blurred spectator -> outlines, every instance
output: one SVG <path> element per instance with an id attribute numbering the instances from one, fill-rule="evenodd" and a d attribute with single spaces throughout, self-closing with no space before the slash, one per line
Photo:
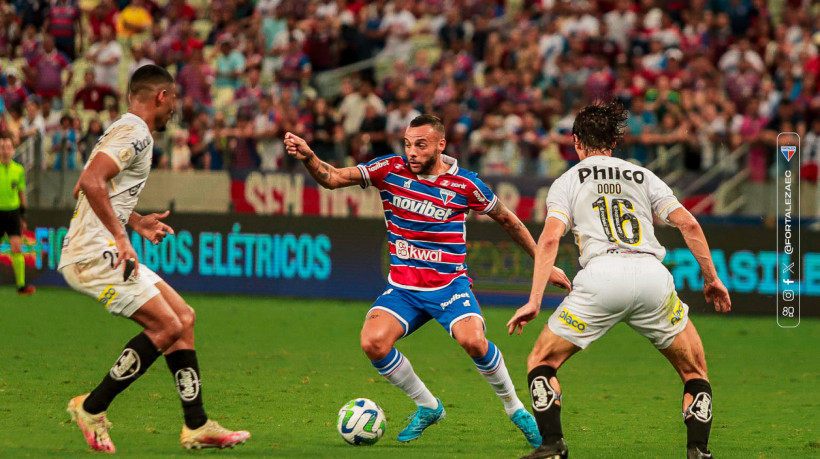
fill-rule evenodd
<path id="1" fill-rule="evenodd" d="M 187 21 L 192 22 L 197 19 L 197 14 L 195 9 L 188 3 L 184 0 L 169 0 L 163 11 L 165 16 Z"/>
<path id="2" fill-rule="evenodd" d="M 212 106 L 212 98 L 210 89 L 215 80 L 215 72 L 208 64 L 203 61 L 203 54 L 202 50 L 198 48 L 191 49 L 190 59 L 182 68 L 177 76 L 176 80 L 180 91 L 179 97 L 183 100 L 183 105 L 191 105 L 195 111 L 203 108 L 208 109 Z"/>
<path id="3" fill-rule="evenodd" d="M 364 81 L 359 83 L 358 90 L 346 96 L 342 101 L 338 109 L 338 115 L 342 122 L 342 127 L 346 136 L 351 137 L 358 132 L 363 120 L 366 107 L 371 104 L 375 109 L 377 113 L 385 113 L 385 106 L 382 100 L 373 92 L 373 88 L 370 82 Z"/>
<path id="4" fill-rule="evenodd" d="M 237 116 L 237 123 L 235 128 L 228 130 L 227 134 L 229 137 L 228 145 L 229 153 L 229 168 L 241 170 L 255 169 L 259 167 L 260 163 L 253 126 L 251 122 L 251 115 L 245 111 L 241 111 Z"/>
<path id="5" fill-rule="evenodd" d="M 187 142 L 190 148 L 190 162 L 194 169 L 207 170 L 211 169 L 211 160 L 214 147 L 214 133 L 210 125 L 210 116 L 209 112 L 203 110 L 196 113 L 193 121 L 188 131 L 188 135 Z"/>
<path id="6" fill-rule="evenodd" d="M 140 46 L 138 45 L 133 46 L 131 50 L 132 54 L 132 60 L 128 68 L 128 75 L 129 81 L 131 76 L 140 66 L 151 64 L 155 64 L 154 60 L 149 57 L 149 53 L 151 49 L 151 44 L 147 42 Z M 200 54 L 200 60 L 202 57 L 200 52 Z"/>
<path id="7" fill-rule="evenodd" d="M 404 135 L 407 128 L 412 120 L 422 114 L 414 109 L 410 99 L 402 99 L 397 102 L 397 107 L 388 113 L 386 124 L 386 128 L 387 139 L 394 153 L 400 155 L 404 155 Z"/>
<path id="8" fill-rule="evenodd" d="M 311 69 L 319 72 L 332 69 L 338 66 L 340 58 L 339 47 L 339 31 L 331 18 L 323 16 L 316 18 L 306 39 L 305 46 L 306 57 Z"/>
<path id="9" fill-rule="evenodd" d="M 647 108 L 644 97 L 633 97 L 624 138 L 624 144 L 627 151 L 627 158 L 633 159 L 642 165 L 648 164 L 650 147 L 646 143 L 645 136 L 650 133 L 656 130 L 658 123 L 657 118 L 654 112 Z"/>
<path id="10" fill-rule="evenodd" d="M 78 143 L 78 149 L 81 156 L 82 165 L 86 163 L 95 146 L 104 132 L 101 122 L 96 118 L 92 118 L 89 123 L 86 131 Z"/>
<path id="11" fill-rule="evenodd" d="M 113 88 L 119 87 L 119 75 L 118 71 L 120 60 L 123 57 L 122 48 L 118 42 L 114 40 L 113 30 L 108 24 L 102 24 L 100 30 L 100 40 L 92 44 L 89 48 L 86 54 L 86 59 L 93 64 L 97 81 L 101 84 Z"/>
<path id="12" fill-rule="evenodd" d="M 245 69 L 245 58 L 241 52 L 234 47 L 232 39 L 226 35 L 218 39 L 217 45 L 220 53 L 216 59 L 216 75 L 215 86 L 218 88 L 228 88 L 235 91 L 241 84 L 241 77 Z"/>
<path id="13" fill-rule="evenodd" d="M 192 169 L 191 158 L 191 150 L 188 144 L 188 133 L 184 130 L 178 130 L 173 135 L 173 144 L 171 150 L 171 167 L 173 171 L 188 171 Z"/>
<path id="14" fill-rule="evenodd" d="M 40 52 L 42 45 L 37 33 L 37 30 L 34 25 L 30 24 L 23 29 L 23 35 L 19 47 L 19 56 L 28 61 L 32 59 Z"/>
<path id="15" fill-rule="evenodd" d="M 274 171 L 279 169 L 282 161 L 282 155 L 284 151 L 282 141 L 279 137 L 279 129 L 277 123 L 277 117 L 273 107 L 272 101 L 270 96 L 263 94 L 258 97 L 258 108 L 254 109 L 255 115 L 253 121 L 253 127 L 255 136 L 257 140 L 257 150 L 260 160 L 260 169 L 264 171 Z M 314 141 L 312 147 L 316 153 L 320 155 L 320 150 L 321 146 Z"/>
<path id="16" fill-rule="evenodd" d="M 405 58 L 410 55 L 410 51 L 412 46 L 410 39 L 413 30 L 416 24 L 416 18 L 410 10 L 412 5 L 411 0 L 398 0 L 392 3 L 393 8 L 385 13 L 379 27 L 386 35 L 385 47 L 384 51 L 397 58 Z"/>
<path id="17" fill-rule="evenodd" d="M 4 74 L 6 79 L 6 84 L 4 87 L 0 87 L 0 98 L 2 98 L 3 104 L 7 107 L 14 105 L 22 106 L 28 98 L 28 92 L 19 77 L 19 71 L 13 67 L 5 68 Z"/>
<path id="18" fill-rule="evenodd" d="M 385 131 L 386 125 L 386 119 L 384 115 L 380 114 L 375 106 L 368 104 L 365 108 L 364 117 L 360 126 L 358 134 L 354 140 L 353 153 L 353 158 L 355 162 L 366 162 L 374 158 L 390 154 L 392 150 L 387 140 L 387 136 Z"/>
<path id="19" fill-rule="evenodd" d="M 38 30 L 42 30 L 44 24 L 47 18 L 50 0 L 16 0 L 15 4 L 21 20 L 21 24 L 24 28 L 28 25 L 33 25 Z"/>
<path id="20" fill-rule="evenodd" d="M 131 37 L 137 34 L 140 34 L 149 30 L 153 22 L 153 18 L 148 10 L 145 6 L 145 0 L 131 0 L 130 4 L 122 9 L 118 17 L 117 28 L 117 34 L 126 37 Z"/>
<path id="21" fill-rule="evenodd" d="M 177 64 L 179 69 L 190 59 L 193 51 L 197 49 L 202 50 L 204 46 L 203 42 L 197 38 L 194 31 L 190 20 L 184 19 L 179 24 L 179 29 L 178 33 L 171 41 L 169 59 Z"/>
<path id="22" fill-rule="evenodd" d="M 85 71 L 84 80 L 85 85 L 76 92 L 70 107 L 74 109 L 78 102 L 82 102 L 83 109 L 88 110 L 93 110 L 97 112 L 103 111 L 105 107 L 105 101 L 107 97 L 114 98 L 114 103 L 118 103 L 118 93 L 110 87 L 96 82 L 95 71 L 91 69 Z"/>
<path id="23" fill-rule="evenodd" d="M 81 12 L 79 8 L 76 4 L 76 0 L 53 0 L 44 28 L 46 32 L 54 38 L 56 48 L 66 55 L 72 62 L 76 57 L 76 37 L 79 36 L 79 49 L 84 48 L 83 37 L 83 28 L 81 22 Z"/>
<path id="24" fill-rule="evenodd" d="M 51 151 L 55 156 L 53 169 L 58 170 L 73 170 L 77 169 L 76 161 L 77 151 L 77 142 L 78 140 L 77 133 L 74 128 L 74 123 L 72 118 L 67 115 L 60 116 L 60 129 L 53 134 L 51 144 Z"/>
<path id="25" fill-rule="evenodd" d="M 517 149 L 513 141 L 514 137 L 504 127 L 502 118 L 495 114 L 490 114 L 485 119 L 484 125 L 470 135 L 470 164 L 478 164 L 479 174 L 486 175 L 513 174 L 518 172 L 519 160 Z"/>
<path id="26" fill-rule="evenodd" d="M 24 70 L 36 94 L 43 98 L 53 98 L 59 110 L 62 106 L 62 99 L 64 88 L 70 84 L 73 74 L 72 67 L 67 57 L 55 48 L 54 39 L 47 34 L 43 39 L 43 48 L 28 63 Z M 68 74 L 64 84 L 62 76 L 64 70 Z"/>
<path id="27" fill-rule="evenodd" d="M 244 107 L 254 109 L 257 107 L 259 100 L 266 96 L 266 91 L 261 84 L 260 79 L 260 69 L 256 67 L 248 69 L 247 74 L 247 83 L 237 89 L 234 95 L 234 100 L 240 109 Z"/>
<path id="28" fill-rule="evenodd" d="M 89 23 L 92 35 L 91 40 L 93 42 L 99 39 L 101 32 L 101 26 L 105 24 L 111 27 L 112 31 L 116 31 L 117 25 L 116 19 L 119 12 L 113 0 L 103 0 L 96 4 L 88 15 Z"/>
<path id="29" fill-rule="evenodd" d="M 301 86 L 302 81 L 310 78 L 312 66 L 308 56 L 302 52 L 300 43 L 295 39 L 291 39 L 286 52 L 281 55 L 281 62 L 279 70 L 277 73 L 277 82 L 284 87 L 297 88 Z"/>
<path id="30" fill-rule="evenodd" d="M 341 158 L 337 151 L 337 146 L 343 142 L 344 136 L 341 127 L 334 119 L 329 106 L 326 100 L 319 98 L 314 101 L 312 117 L 313 117 L 313 148 L 317 155 L 323 160 L 335 165 L 341 165 Z"/>

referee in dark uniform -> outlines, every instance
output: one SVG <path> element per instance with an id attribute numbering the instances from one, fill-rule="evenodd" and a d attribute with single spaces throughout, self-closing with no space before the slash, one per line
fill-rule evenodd
<path id="1" fill-rule="evenodd" d="M 23 166 L 13 161 L 14 147 L 13 140 L 9 134 L 0 134 L 0 238 L 8 234 L 12 255 L 12 264 L 19 295 L 29 295 L 35 293 L 35 288 L 25 283 L 25 262 L 22 250 L 22 243 L 21 236 L 24 225 L 25 203 L 25 174 Z"/>

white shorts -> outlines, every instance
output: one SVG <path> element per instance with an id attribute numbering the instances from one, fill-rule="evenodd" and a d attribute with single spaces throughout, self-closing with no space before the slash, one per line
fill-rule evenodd
<path id="1" fill-rule="evenodd" d="M 616 324 L 622 321 L 651 341 L 657 349 L 665 349 L 671 344 L 675 336 L 683 330 L 688 321 L 688 306 L 679 299 L 675 289 L 673 277 L 658 259 L 651 255 L 629 254 L 613 254 L 594 257 L 574 278 L 572 291 L 549 318 L 548 325 L 552 332 L 583 349 L 602 336 Z"/>
<path id="2" fill-rule="evenodd" d="M 105 307 L 111 314 L 120 316 L 129 317 L 148 301 L 160 293 L 156 284 L 162 280 L 159 276 L 144 265 L 140 263 L 137 279 L 132 275 L 127 281 L 123 281 L 123 269 L 122 265 L 116 269 L 112 269 L 110 260 L 103 258 L 94 258 L 61 267 L 60 271 L 67 282 L 73 289 L 95 299 Z"/>

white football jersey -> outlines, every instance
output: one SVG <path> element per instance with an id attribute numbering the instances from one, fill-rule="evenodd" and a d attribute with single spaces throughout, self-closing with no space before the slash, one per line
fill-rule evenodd
<path id="1" fill-rule="evenodd" d="M 126 113 L 106 130 L 95 146 L 85 166 L 87 168 L 98 153 L 106 154 L 116 163 L 121 171 L 108 182 L 109 198 L 115 214 L 121 224 L 125 226 L 138 201 L 139 195 L 150 173 L 152 159 L 153 139 L 147 124 L 139 117 L 130 113 Z M 114 237 L 105 227 L 91 208 L 85 195 L 81 192 L 73 214 L 68 232 L 64 239 L 59 268 L 98 256 L 102 256 L 105 251 L 113 251 Z"/>
<path id="2" fill-rule="evenodd" d="M 580 263 L 583 268 L 594 256 L 610 253 L 650 253 L 662 261 L 667 250 L 656 240 L 653 225 L 653 214 L 668 224 L 668 213 L 682 206 L 666 184 L 648 169 L 617 158 L 596 155 L 585 159 L 560 176 L 553 184 L 549 191 L 547 201 L 547 218 L 556 218 L 564 222 L 568 231 L 572 229 L 580 254 Z"/>

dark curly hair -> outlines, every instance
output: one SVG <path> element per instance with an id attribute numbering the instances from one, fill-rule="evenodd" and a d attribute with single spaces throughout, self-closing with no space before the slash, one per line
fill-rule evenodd
<path id="1" fill-rule="evenodd" d="M 607 102 L 598 101 L 582 109 L 576 117 L 573 126 L 572 133 L 577 136 L 587 151 L 611 150 L 623 136 L 628 117 L 628 113 L 617 99 L 613 99 Z"/>

